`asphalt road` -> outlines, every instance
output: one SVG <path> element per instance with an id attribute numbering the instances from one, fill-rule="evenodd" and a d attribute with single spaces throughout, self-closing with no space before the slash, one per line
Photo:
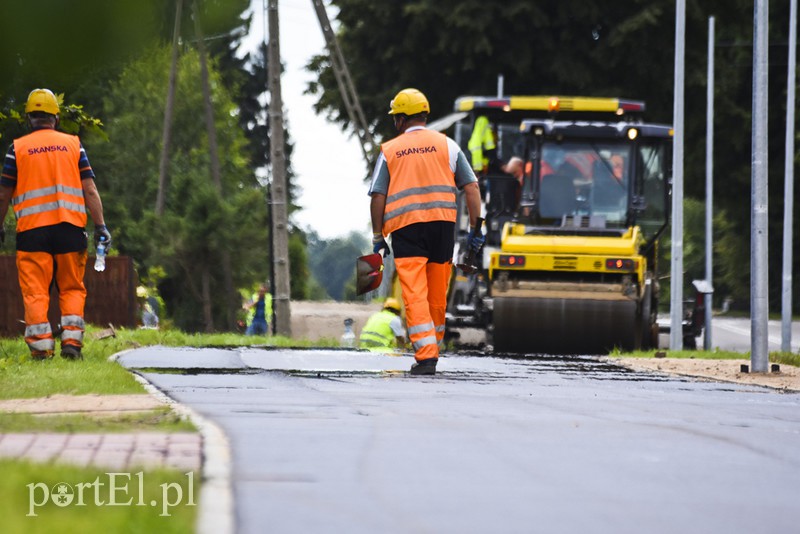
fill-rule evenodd
<path id="1" fill-rule="evenodd" d="M 751 339 L 750 335 L 751 325 L 749 318 L 735 318 L 720 316 L 712 318 L 712 346 L 734 351 L 747 352 L 751 351 Z M 769 351 L 780 351 L 782 338 L 782 326 L 780 320 L 769 320 L 768 325 L 768 345 Z M 800 352 L 800 322 L 792 322 L 792 331 L 791 344 L 792 352 Z M 703 336 L 698 338 L 698 347 L 703 348 Z"/>
<path id="2" fill-rule="evenodd" d="M 171 396 L 215 421 L 226 431 L 232 447 L 234 500 L 239 533 L 551 533 L 798 532 L 800 528 L 800 394 L 780 394 L 764 388 L 690 381 L 628 371 L 588 358 L 501 358 L 485 356 L 442 357 L 436 377 L 409 377 L 410 357 L 393 357 L 353 351 L 175 349 L 155 347 L 133 350 L 119 358 Z"/>

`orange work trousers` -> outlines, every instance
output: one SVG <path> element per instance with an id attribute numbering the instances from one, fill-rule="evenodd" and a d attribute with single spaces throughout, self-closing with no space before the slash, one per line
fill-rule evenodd
<path id="1" fill-rule="evenodd" d="M 447 290 L 452 269 L 452 262 L 438 263 L 429 262 L 427 257 L 403 257 L 395 259 L 395 264 L 402 289 L 402 294 L 405 306 L 408 335 L 415 351 L 415 359 L 419 361 L 439 357 L 439 345 L 444 339 Z"/>
<path id="2" fill-rule="evenodd" d="M 70 345 L 81 348 L 84 330 L 84 311 L 86 291 L 83 281 L 87 259 L 87 251 L 52 254 L 45 252 L 27 252 L 17 250 L 16 261 L 25 310 L 25 340 L 32 352 L 36 354 L 51 354 L 54 349 L 54 337 L 48 318 L 50 287 L 54 277 L 59 291 L 59 303 L 61 311 L 62 345 Z"/>

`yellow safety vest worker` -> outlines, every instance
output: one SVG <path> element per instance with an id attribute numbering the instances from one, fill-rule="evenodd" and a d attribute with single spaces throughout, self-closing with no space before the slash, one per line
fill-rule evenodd
<path id="1" fill-rule="evenodd" d="M 388 235 L 400 228 L 416 223 L 438 221 L 456 222 L 456 188 L 454 174 L 449 165 L 449 155 L 446 135 L 431 130 L 420 128 L 403 134 L 387 142 L 382 144 L 382 152 L 386 160 L 390 178 L 384 213 L 383 234 Z"/>
<path id="2" fill-rule="evenodd" d="M 485 116 L 478 116 L 475 122 L 471 136 L 468 142 L 468 149 L 471 154 L 471 161 L 473 170 L 480 173 L 488 164 L 488 159 L 484 157 L 483 150 L 491 151 L 496 148 L 494 137 L 488 118 Z"/>
<path id="3" fill-rule="evenodd" d="M 383 310 L 370 317 L 361 332 L 359 340 L 359 347 L 369 349 L 392 349 L 395 345 L 395 335 L 391 327 L 391 322 L 398 316 L 394 313 L 387 310 Z"/>
<path id="4" fill-rule="evenodd" d="M 267 292 L 264 296 L 264 308 L 265 318 L 268 323 L 271 321 L 272 315 L 272 297 L 271 293 Z M 259 298 L 258 293 L 254 293 L 251 298 L 251 301 L 255 304 L 248 309 L 246 321 L 248 325 L 251 324 L 255 316 L 256 312 L 257 305 L 256 304 Z"/>
<path id="5" fill-rule="evenodd" d="M 24 180 L 18 181 L 11 201 L 17 218 L 17 233 L 32 229 L 62 223 L 68 223 L 81 228 L 86 227 L 87 217 L 80 173 L 77 163 L 80 159 L 80 142 L 78 137 L 49 129 L 40 129 L 15 140 L 14 147 L 18 176 L 25 176 Z"/>

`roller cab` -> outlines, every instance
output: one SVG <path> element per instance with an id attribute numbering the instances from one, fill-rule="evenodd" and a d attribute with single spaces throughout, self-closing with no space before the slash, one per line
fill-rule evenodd
<path id="1" fill-rule="evenodd" d="M 453 319 L 466 310 L 474 324 L 485 327 L 496 352 L 595 354 L 618 348 L 626 350 L 651 347 L 657 343 L 657 243 L 668 222 L 672 128 L 666 125 L 643 123 L 644 103 L 617 99 L 546 97 L 511 97 L 507 99 L 508 119 L 516 111 L 517 133 L 498 136 L 498 151 L 524 161 L 522 176 L 487 173 L 483 180 L 487 233 L 482 272 L 473 279 L 462 276 L 461 286 L 471 290 L 469 304 L 451 308 Z M 457 109 L 473 112 L 481 99 L 457 100 Z M 491 116 L 499 132 L 509 132 L 502 113 Z"/>

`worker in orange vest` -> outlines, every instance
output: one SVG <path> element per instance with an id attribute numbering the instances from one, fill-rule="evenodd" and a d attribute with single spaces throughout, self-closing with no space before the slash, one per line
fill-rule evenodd
<path id="1" fill-rule="evenodd" d="M 28 96 L 25 111 L 31 133 L 14 140 L 6 156 L 0 180 L 0 223 L 5 219 L 9 204 L 13 205 L 16 218 L 16 261 L 25 310 L 25 339 L 35 360 L 49 359 L 54 355 L 55 342 L 48 316 L 50 285 L 54 280 L 58 288 L 61 317 L 61 356 L 70 359 L 80 359 L 83 343 L 86 290 L 83 281 L 87 256 L 87 235 L 85 231 L 88 210 L 95 224 L 95 244 L 102 242 L 108 247 L 112 239 L 104 221 L 102 203 L 94 179 L 94 174 L 78 137 L 57 131 L 60 110 L 57 97 L 49 89 L 35 89 Z M 0 233 L 0 242 L 5 238 L 3 229 Z"/>
<path id="2" fill-rule="evenodd" d="M 371 199 L 370 209 L 373 233 L 373 253 L 392 253 L 384 237 L 391 235 L 396 267 L 406 310 L 407 330 L 417 359 L 409 371 L 413 375 L 434 375 L 445 331 L 446 293 L 451 273 L 457 211 L 456 194 L 458 188 L 465 192 L 470 228 L 468 246 L 477 252 L 483 244 L 484 238 L 480 228 L 475 228 L 482 207 L 477 180 L 469 162 L 455 141 L 440 133 L 424 128 L 431 108 L 425 95 L 416 89 L 402 89 L 390 103 L 390 114 L 400 135 L 382 145 L 380 155 L 375 167 L 369 192 Z"/>

